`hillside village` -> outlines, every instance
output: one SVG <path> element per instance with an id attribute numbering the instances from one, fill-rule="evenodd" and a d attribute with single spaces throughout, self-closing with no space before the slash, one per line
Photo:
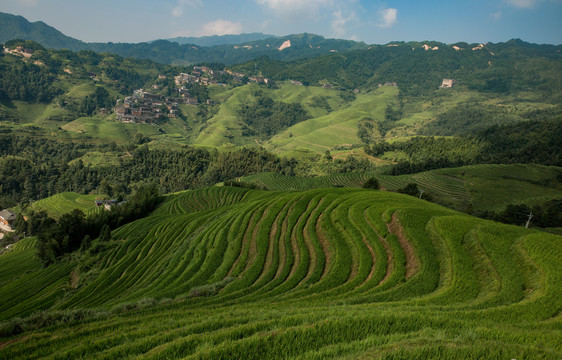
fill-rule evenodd
<path id="1" fill-rule="evenodd" d="M 224 79 L 228 79 L 230 83 L 240 85 L 252 83 L 268 84 L 270 80 L 262 76 L 248 76 L 245 74 L 228 70 L 215 71 L 205 66 L 194 66 L 191 72 L 187 73 L 181 73 L 174 77 L 174 83 L 177 88 L 178 97 L 172 97 L 151 93 L 142 89 L 135 90 L 131 96 L 127 96 L 124 100 L 118 99 L 114 110 L 117 116 L 117 120 L 126 123 L 136 123 L 153 124 L 163 121 L 167 118 L 177 118 L 180 114 L 179 105 L 183 104 L 190 105 L 197 105 L 201 103 L 200 99 L 191 94 L 188 88 L 185 87 L 186 84 L 195 84 L 203 86 L 213 85 L 218 86 L 228 86 L 223 82 L 219 82 L 218 75 Z M 166 75 L 159 75 L 159 80 L 166 80 Z M 206 104 L 212 105 L 213 101 L 207 98 Z M 151 87 L 155 90 L 159 89 L 158 84 Z"/>
<path id="2" fill-rule="evenodd" d="M 122 101 L 119 99 L 115 108 L 115 112 L 118 120 L 127 123 L 154 123 L 169 118 L 174 118 L 179 115 L 178 105 L 186 102 L 185 98 L 177 98 L 167 97 L 157 94 L 151 94 L 140 89 L 134 91 L 133 95 L 127 97 Z M 198 100 L 194 99 L 195 103 Z"/>

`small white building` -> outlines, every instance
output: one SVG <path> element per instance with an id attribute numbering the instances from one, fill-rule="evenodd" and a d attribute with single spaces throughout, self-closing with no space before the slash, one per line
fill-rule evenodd
<path id="1" fill-rule="evenodd" d="M 452 88 L 457 82 L 456 80 L 452 79 L 443 79 L 442 83 L 440 87 L 443 88 Z"/>

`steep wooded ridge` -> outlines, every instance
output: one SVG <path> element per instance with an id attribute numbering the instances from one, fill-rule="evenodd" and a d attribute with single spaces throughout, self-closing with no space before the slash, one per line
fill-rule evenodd
<path id="1" fill-rule="evenodd" d="M 152 215 L 112 231 L 110 242 L 96 241 L 90 249 L 43 270 L 33 257 L 33 238 L 18 243 L 11 252 L 1 256 L 0 317 L 6 320 L 2 325 L 2 354 L 10 358 L 60 357 L 237 358 L 411 358 L 557 358 L 561 356 L 559 319 L 562 273 L 558 263 L 562 255 L 562 237 L 473 218 L 406 195 L 362 189 L 323 189 L 300 192 L 271 192 L 225 187 L 215 187 L 170 195 Z M 31 315 L 36 309 L 52 310 Z"/>

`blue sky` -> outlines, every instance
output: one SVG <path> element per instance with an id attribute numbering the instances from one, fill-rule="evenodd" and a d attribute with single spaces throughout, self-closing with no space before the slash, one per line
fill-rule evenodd
<path id="1" fill-rule="evenodd" d="M 371 44 L 382 44 L 392 41 L 414 41 L 433 40 L 449 43 L 464 41 L 471 43 L 482 42 L 500 42 L 515 38 L 536 43 L 562 44 L 562 0 L 358 0 L 111 0 L 2 0 L 0 11 L 24 16 L 31 21 L 41 20 L 72 37 L 89 42 L 138 42 L 178 36 L 191 36 L 214 35 L 260 32 L 276 35 L 284 35 L 307 32 L 330 37 L 358 40 Z"/>

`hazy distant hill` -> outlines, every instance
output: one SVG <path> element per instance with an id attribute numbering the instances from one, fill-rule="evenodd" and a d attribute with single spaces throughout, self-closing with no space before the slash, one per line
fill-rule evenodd
<path id="1" fill-rule="evenodd" d="M 12 39 L 19 39 L 32 40 L 37 42 L 48 48 L 77 50 L 86 49 L 88 44 L 76 39 L 67 36 L 56 29 L 48 25 L 41 21 L 31 23 L 23 17 L 5 13 L 0 13 L 0 42 L 5 42 Z"/>
<path id="2" fill-rule="evenodd" d="M 267 39 L 276 37 L 275 35 L 271 35 L 260 33 L 245 33 L 247 34 L 228 35 L 224 35 L 220 36 L 216 35 L 209 36 L 195 37 L 178 37 L 166 39 L 165 40 L 183 45 L 187 44 L 191 44 L 199 46 L 203 46 L 207 47 L 223 45 L 233 45 L 245 43 L 255 41 Z"/>

